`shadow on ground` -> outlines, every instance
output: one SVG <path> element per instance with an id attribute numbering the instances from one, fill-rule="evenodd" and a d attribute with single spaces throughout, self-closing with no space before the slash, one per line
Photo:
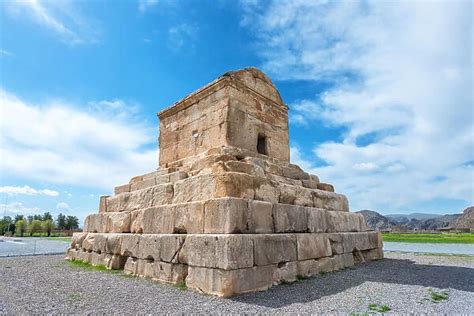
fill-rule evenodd
<path id="1" fill-rule="evenodd" d="M 309 279 L 298 282 L 276 286 L 265 292 L 260 292 L 229 298 L 231 300 L 238 302 L 268 307 L 277 308 L 296 303 L 305 303 L 316 300 L 322 297 L 332 295 L 367 282 L 390 283 L 422 286 L 431 288 L 452 289 L 474 292 L 474 282 L 466 282 L 466 280 L 474 280 L 474 269 L 465 267 L 428 265 L 418 264 L 411 260 L 393 259 L 385 259 L 381 261 L 376 261 L 361 265 L 354 269 L 348 269 L 324 275 L 319 275 Z"/>

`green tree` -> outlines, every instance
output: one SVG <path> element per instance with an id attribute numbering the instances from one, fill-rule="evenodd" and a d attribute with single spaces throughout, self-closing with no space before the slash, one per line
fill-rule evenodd
<path id="1" fill-rule="evenodd" d="M 50 219 L 42 221 L 42 225 L 43 231 L 47 233 L 47 237 L 49 237 L 51 236 L 51 232 L 55 227 L 53 221 Z"/>
<path id="2" fill-rule="evenodd" d="M 0 220 L 0 234 L 2 235 L 8 233 L 13 234 L 15 231 L 15 224 L 10 216 L 4 216 L 2 220 Z"/>
<path id="3" fill-rule="evenodd" d="M 42 222 L 39 220 L 33 220 L 28 226 L 28 231 L 30 234 L 30 236 L 33 236 L 34 233 L 42 232 Z"/>
<path id="4" fill-rule="evenodd" d="M 49 213 L 51 212 L 45 212 L 42 217 L 42 220 L 45 221 L 49 220 L 53 221 L 53 218 L 51 214 Z"/>
<path id="5" fill-rule="evenodd" d="M 57 217 L 57 228 L 61 230 L 64 230 L 66 226 L 66 216 L 61 213 L 59 213 Z"/>
<path id="6" fill-rule="evenodd" d="M 33 220 L 37 220 L 42 221 L 43 219 L 41 215 L 37 214 L 36 213 L 33 217 Z"/>
<path id="7" fill-rule="evenodd" d="M 22 238 L 25 232 L 26 232 L 27 226 L 27 225 L 24 219 L 21 219 L 16 222 L 16 232 L 20 234 L 20 235 Z"/>
<path id="8" fill-rule="evenodd" d="M 67 216 L 66 221 L 65 229 L 66 228 L 68 230 L 77 229 L 79 226 L 79 221 L 77 217 L 73 216 Z"/>
<path id="9" fill-rule="evenodd" d="M 17 214 L 14 219 L 14 221 L 15 223 L 19 221 L 20 220 L 24 220 L 24 215 L 18 214 Z"/>

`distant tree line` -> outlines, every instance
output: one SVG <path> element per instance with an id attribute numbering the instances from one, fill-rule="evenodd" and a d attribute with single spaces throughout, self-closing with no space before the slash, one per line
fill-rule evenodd
<path id="1" fill-rule="evenodd" d="M 39 214 L 29 216 L 17 215 L 13 218 L 9 216 L 4 216 L 0 221 L 0 235 L 15 235 L 23 237 L 25 235 L 33 236 L 35 234 L 43 234 L 49 237 L 53 231 L 65 232 L 69 232 L 73 230 L 77 230 L 79 227 L 79 219 L 75 216 L 67 216 L 61 213 L 57 216 L 55 221 L 50 212 L 46 212 L 42 215 L 37 215 Z"/>

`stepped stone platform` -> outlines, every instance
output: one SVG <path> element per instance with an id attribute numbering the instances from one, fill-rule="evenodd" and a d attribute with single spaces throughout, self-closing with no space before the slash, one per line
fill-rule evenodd
<path id="1" fill-rule="evenodd" d="M 362 215 L 350 213 L 348 201 L 344 195 L 335 193 L 332 185 L 321 182 L 317 176 L 309 174 L 290 162 L 288 126 L 288 110 L 271 80 L 254 67 L 230 72 L 159 113 L 160 125 L 159 169 L 133 178 L 126 184 L 117 186 L 113 196 L 101 196 L 98 213 L 87 216 L 83 233 L 75 233 L 67 255 L 68 260 L 78 259 L 97 265 L 104 265 L 111 269 L 122 269 L 127 273 L 171 283 L 185 283 L 188 288 L 225 297 L 266 289 L 274 285 L 325 272 L 333 271 L 383 257 L 381 234 L 369 230 Z"/>

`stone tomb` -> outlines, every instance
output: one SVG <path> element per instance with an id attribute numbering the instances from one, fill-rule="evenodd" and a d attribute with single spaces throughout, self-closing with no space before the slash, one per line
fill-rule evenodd
<path id="1" fill-rule="evenodd" d="M 222 296 L 229 296 L 266 289 L 274 285 L 325 272 L 333 271 L 383 257 L 381 235 L 377 232 L 369 231 L 362 215 L 350 213 L 347 197 L 334 192 L 333 185 L 320 182 L 317 176 L 309 174 L 290 162 L 288 127 L 288 110 L 271 80 L 254 67 L 227 73 L 158 114 L 160 121 L 160 134 L 159 169 L 150 173 L 134 177 L 126 184 L 117 186 L 113 196 L 101 196 L 98 213 L 87 216 L 83 233 L 75 233 L 66 258 L 86 261 L 94 265 L 104 265 L 110 269 L 123 269 L 125 273 L 181 285 L 207 293 Z"/>

